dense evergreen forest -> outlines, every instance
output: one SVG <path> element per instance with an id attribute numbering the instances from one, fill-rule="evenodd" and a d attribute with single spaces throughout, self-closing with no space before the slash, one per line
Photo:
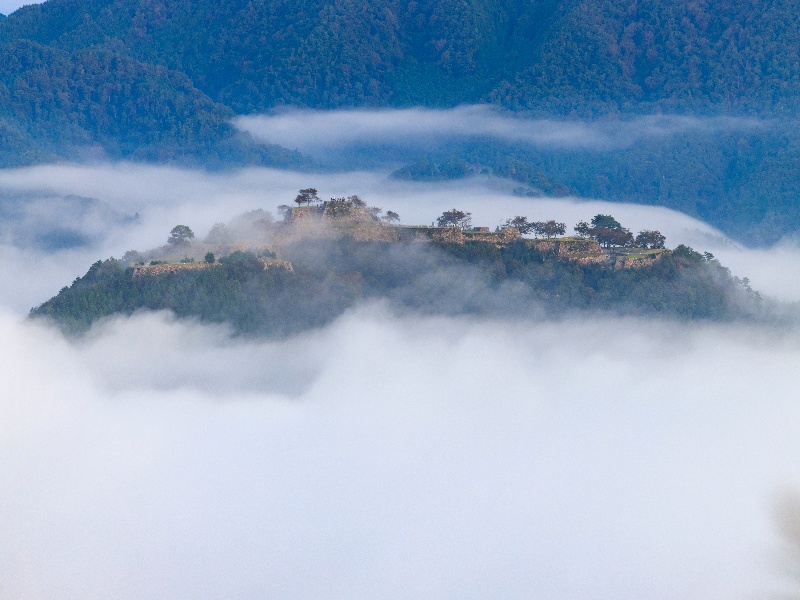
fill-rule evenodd
<path id="1" fill-rule="evenodd" d="M 640 114 L 747 115 L 769 120 L 757 131 L 697 132 L 642 142 L 614 152 L 575 152 L 476 140 L 438 155 L 409 154 L 399 175 L 409 178 L 442 178 L 484 172 L 511 177 L 544 193 L 567 193 L 669 206 L 698 216 L 749 243 L 768 243 L 800 227 L 800 174 L 800 135 L 794 121 L 800 97 L 800 12 L 790 0 L 755 2 L 712 0 L 634 3 L 624 0 L 423 0 L 418 2 L 330 0 L 52 0 L 18 9 L 0 23 L 0 166 L 21 165 L 86 155 L 188 163 L 206 166 L 254 164 L 311 167 L 308 160 L 279 146 L 257 145 L 229 125 L 232 116 L 291 106 L 324 109 L 355 107 L 451 107 L 467 103 L 484 103 L 534 116 L 599 119 Z"/>
<path id="2" fill-rule="evenodd" d="M 324 325 L 360 301 L 382 299 L 398 310 L 412 310 L 426 314 L 511 316 L 533 318 L 556 317 L 580 310 L 684 319 L 720 320 L 761 317 L 763 300 L 745 281 L 735 278 L 715 259 L 682 246 L 647 267 L 617 270 L 601 264 L 581 264 L 557 259 L 549 250 L 542 251 L 520 241 L 501 247 L 485 242 L 419 244 L 358 241 L 346 237 L 336 240 L 308 239 L 282 247 L 282 257 L 291 261 L 294 270 L 266 267 L 253 252 L 238 251 L 205 268 L 181 269 L 155 275 L 139 275 L 115 258 L 98 262 L 56 296 L 30 312 L 33 318 L 51 318 L 68 332 L 82 332 L 99 319 L 113 315 L 129 315 L 141 310 L 171 310 L 179 317 L 229 324 L 237 333 L 251 335 L 282 335 Z"/>
<path id="3" fill-rule="evenodd" d="M 674 102 L 779 111 L 796 108 L 800 90 L 800 14 L 791 0 L 771 0 L 756 3 L 731 0 L 667 1 L 635 4 L 625 0 L 427 0 L 419 2 L 345 0 L 337 2 L 322 0 L 230 0 L 224 3 L 207 0 L 51 0 L 13 12 L 0 31 L 0 43 L 23 39 L 69 52 L 101 47 L 146 63 L 185 73 L 204 94 L 240 113 L 262 111 L 283 104 L 313 107 L 412 105 L 443 106 L 489 99 L 509 107 L 548 108 L 562 113 L 591 104 L 618 107 L 640 103 Z"/>

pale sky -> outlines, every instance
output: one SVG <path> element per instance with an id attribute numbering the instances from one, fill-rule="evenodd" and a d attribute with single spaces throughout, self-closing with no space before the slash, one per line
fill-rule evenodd
<path id="1" fill-rule="evenodd" d="M 32 0 L 0 0 L 0 13 L 7 15 L 23 5 L 39 3 Z"/>

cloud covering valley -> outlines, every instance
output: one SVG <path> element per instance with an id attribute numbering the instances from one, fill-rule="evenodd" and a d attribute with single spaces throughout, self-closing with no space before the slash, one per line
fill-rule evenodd
<path id="1" fill-rule="evenodd" d="M 800 250 L 789 239 L 768 252 L 740 247 L 697 219 L 664 208 L 572 198 L 523 198 L 512 195 L 513 183 L 485 176 L 438 184 L 392 181 L 386 172 L 300 173 L 257 168 L 215 172 L 122 163 L 48 166 L 0 171 L 0 194 L 37 199 L 37 206 L 69 212 L 68 196 L 101 202 L 91 218 L 51 219 L 86 234 L 85 243 L 61 248 L 27 242 L 42 224 L 15 211 L 15 235 L 0 238 L 4 283 L 0 288 L 0 486 L 0 598 L 391 598 L 684 599 L 709 600 L 760 598 L 792 588 L 771 514 L 776 498 L 800 484 L 800 406 L 797 401 L 799 333 L 741 324 L 679 323 L 631 318 L 570 318 L 558 321 L 418 316 L 381 303 L 362 305 L 324 328 L 281 340 L 237 339 L 224 327 L 181 321 L 161 313 L 105 320 L 80 339 L 67 340 L 47 324 L 24 321 L 28 309 L 55 294 L 98 259 L 162 245 L 174 224 L 189 224 L 201 238 L 213 225 L 249 210 L 288 204 L 301 187 L 315 186 L 323 198 L 358 194 L 371 204 L 399 212 L 404 222 L 426 224 L 452 206 L 472 211 L 475 224 L 493 227 L 515 215 L 564 221 L 569 227 L 598 213 L 611 214 L 632 230 L 660 228 L 672 248 L 682 242 L 713 253 L 763 294 L 800 302 Z M 331 132 L 351 127 L 347 113 L 324 124 Z"/>
<path id="2" fill-rule="evenodd" d="M 648 598 L 745 598 L 773 591 L 781 586 L 780 543 L 772 533 L 769 515 L 775 495 L 798 480 L 798 408 L 794 394 L 800 338 L 725 325 L 692 327 L 622 319 L 544 323 L 521 328 L 518 323 L 395 317 L 374 305 L 342 319 L 332 327 L 284 342 L 234 342 L 213 329 L 149 315 L 111 322 L 75 346 L 41 325 L 23 325 L 7 314 L 0 318 L 4 346 L 0 472 L 7 491 L 0 500 L 0 535 L 4 544 L 2 597 L 193 597 L 373 597 Z M 304 382 L 288 389 L 281 377 Z"/>

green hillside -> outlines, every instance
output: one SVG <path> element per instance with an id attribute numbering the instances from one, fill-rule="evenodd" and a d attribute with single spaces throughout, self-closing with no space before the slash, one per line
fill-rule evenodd
<path id="1" fill-rule="evenodd" d="M 482 241 L 425 244 L 359 241 L 346 237 L 337 240 L 307 239 L 280 247 L 282 257 L 291 261 L 290 268 L 269 267 L 270 261 L 252 252 L 237 251 L 212 264 L 196 263 L 164 267 L 127 267 L 118 260 L 97 261 L 87 273 L 30 313 L 33 318 L 49 318 L 69 332 L 82 332 L 103 317 L 129 315 L 144 310 L 170 310 L 180 317 L 227 324 L 242 335 L 282 335 L 324 325 L 362 301 L 382 299 L 396 308 L 428 314 L 514 316 L 557 318 L 578 310 L 677 319 L 728 320 L 762 318 L 762 299 L 714 259 L 707 259 L 685 246 L 661 255 L 652 265 L 624 269 L 560 258 L 551 250 L 520 240 L 501 246 Z"/>
<path id="2" fill-rule="evenodd" d="M 585 0 L 561 4 L 530 66 L 494 91 L 491 99 L 509 106 L 537 107 L 544 103 L 563 111 L 591 104 L 617 108 L 652 102 L 668 106 L 784 112 L 796 109 L 800 78 L 800 12 L 791 0 L 773 0 L 762 2 L 740 2 L 736 0 L 678 1 L 635 3 L 618 0 L 595 2 Z"/>
<path id="3" fill-rule="evenodd" d="M 389 0 L 327 2 L 323 0 L 232 0 L 223 3 L 204 0 L 52 0 L 14 12 L 0 30 L 0 43 L 23 38 L 70 52 L 99 46 L 144 62 L 183 72 L 204 94 L 242 114 L 286 104 L 324 108 L 346 106 L 446 105 L 487 100 L 510 106 L 568 112 L 576 107 L 596 106 L 608 109 L 654 103 L 781 111 L 796 107 L 800 81 L 800 11 L 788 0 L 748 3 L 726 0 L 687 3 L 680 0 L 639 4 L 621 0 L 585 1 L 430 0 L 410 3 Z"/>
<path id="4" fill-rule="evenodd" d="M 228 123 L 234 114 L 230 108 L 214 101 L 197 89 L 185 74 L 158 65 L 143 63 L 103 45 L 69 51 L 25 39 L 18 39 L 0 45 L 0 142 L 0 164 L 10 166 L 30 164 L 61 156 L 74 157 L 76 152 L 94 147 L 109 156 L 142 160 L 196 162 L 205 164 L 250 163 L 285 165 L 303 164 L 300 156 L 276 146 L 258 146 Z"/>

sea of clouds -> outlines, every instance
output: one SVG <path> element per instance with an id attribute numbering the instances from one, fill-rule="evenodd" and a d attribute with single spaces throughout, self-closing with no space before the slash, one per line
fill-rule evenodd
<path id="1" fill-rule="evenodd" d="M 793 392 L 800 349 L 797 337 L 738 327 L 673 325 L 648 321 L 608 319 L 528 325 L 460 319 L 400 318 L 378 305 L 352 312 L 331 327 L 282 342 L 234 342 L 221 331 L 152 314 L 109 322 L 77 345 L 53 331 L 3 314 L 0 474 L 1 597 L 10 598 L 272 597 L 295 598 L 727 598 L 761 597 L 780 588 L 785 567 L 771 518 L 774 502 L 798 480 L 800 407 Z"/>
<path id="2" fill-rule="evenodd" d="M 88 223 L 87 245 L 56 250 L 4 241 L 0 247 L 4 275 L 0 302 L 0 598 L 325 598 L 750 599 L 792 591 L 790 543 L 777 525 L 793 522 L 794 509 L 775 521 L 775 508 L 800 482 L 800 406 L 798 399 L 799 332 L 741 324 L 677 323 L 635 318 L 574 318 L 553 322 L 400 314 L 383 303 L 360 306 L 326 328 L 278 341 L 234 338 L 225 327 L 175 320 L 165 313 L 106 320 L 80 340 L 68 340 L 46 324 L 25 321 L 26 310 L 52 296 L 100 258 L 163 244 L 174 224 L 187 224 L 200 234 L 246 210 L 289 204 L 300 187 L 315 186 L 323 197 L 359 194 L 372 205 L 398 211 L 405 223 L 429 223 L 446 208 L 472 210 L 476 225 L 494 226 L 513 215 L 562 220 L 570 225 L 599 213 L 612 214 L 630 229 L 659 228 L 672 246 L 682 242 L 713 253 L 763 294 L 800 301 L 798 248 L 787 241 L 768 254 L 741 247 L 701 222 L 667 209 L 587 200 L 514 197 L 511 182 L 484 177 L 442 184 L 397 182 L 381 172 L 317 174 L 254 169 L 212 173 L 123 163 L 49 166 L 0 171 L 0 192 L 42 198 L 89 197 L 135 219 Z"/>

